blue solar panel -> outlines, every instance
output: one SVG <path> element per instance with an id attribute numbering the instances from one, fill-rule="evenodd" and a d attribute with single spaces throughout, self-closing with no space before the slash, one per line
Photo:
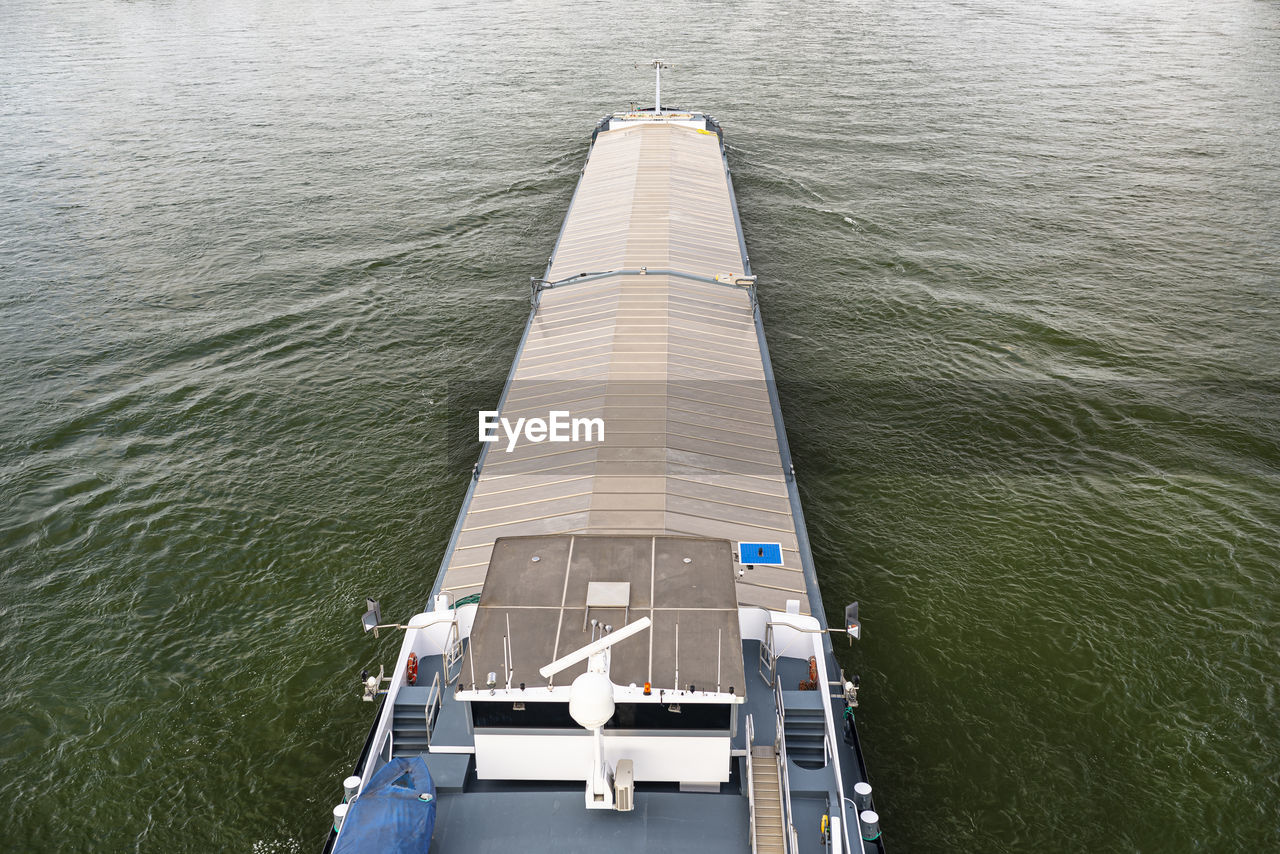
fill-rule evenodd
<path id="1" fill-rule="evenodd" d="M 738 547 L 738 561 L 743 564 L 766 565 L 783 565 L 780 543 L 757 543 L 739 542 Z"/>

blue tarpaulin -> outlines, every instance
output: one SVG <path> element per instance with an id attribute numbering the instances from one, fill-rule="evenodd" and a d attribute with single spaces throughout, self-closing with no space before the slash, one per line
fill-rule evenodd
<path id="1" fill-rule="evenodd" d="M 427 766 L 422 756 L 394 758 L 373 776 L 361 794 L 352 801 L 333 854 L 369 854 L 373 852 L 392 854 L 425 854 L 428 850 L 436 815 L 436 790 Z"/>

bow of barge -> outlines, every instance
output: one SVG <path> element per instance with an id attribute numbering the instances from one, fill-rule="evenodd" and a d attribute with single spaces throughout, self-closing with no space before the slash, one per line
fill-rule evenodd
<path id="1" fill-rule="evenodd" d="M 381 699 L 380 710 L 339 805 L 325 851 L 508 851 L 685 850 L 774 852 L 883 851 L 853 716 L 858 690 L 835 660 L 809 545 L 720 128 L 709 114 L 660 108 L 615 114 L 601 120 L 545 275 L 532 282 L 530 316 L 494 418 L 554 423 L 557 412 L 585 426 L 557 444 L 525 431 L 524 441 L 485 443 L 426 607 L 407 622 L 398 660 L 387 678 L 367 677 L 366 699 Z M 835 633 L 857 637 L 856 604 Z"/>

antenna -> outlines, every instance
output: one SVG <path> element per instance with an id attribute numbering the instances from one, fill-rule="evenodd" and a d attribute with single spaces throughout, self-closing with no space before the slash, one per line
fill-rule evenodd
<path id="1" fill-rule="evenodd" d="M 646 616 L 611 633 L 575 651 L 570 653 L 539 669 L 539 674 L 548 679 L 573 665 L 609 648 L 616 643 L 642 631 L 651 625 L 651 619 Z"/>
<path id="2" fill-rule="evenodd" d="M 509 615 L 509 611 L 506 614 L 506 627 L 507 631 L 503 638 L 504 644 L 504 663 L 506 671 L 506 688 L 510 691 L 514 669 L 514 660 Z"/>
<path id="3" fill-rule="evenodd" d="M 646 616 L 613 632 L 610 626 L 602 626 L 603 634 L 597 639 L 541 668 L 538 672 L 548 680 L 562 671 L 587 658 L 589 669 L 574 679 L 570 689 L 569 714 L 574 721 L 592 733 L 593 747 L 592 764 L 586 782 L 585 801 L 587 809 L 615 809 L 614 770 L 604 757 L 603 727 L 615 714 L 614 686 L 609 677 L 611 647 L 618 642 L 649 628 L 652 620 Z"/>
<path id="4" fill-rule="evenodd" d="M 718 629 L 717 634 L 717 693 L 719 693 L 721 689 L 721 656 L 722 630 Z"/>
<path id="5" fill-rule="evenodd" d="M 677 611 L 677 620 L 675 630 L 675 662 L 674 683 L 673 688 L 678 691 L 679 687 L 679 617 Z"/>

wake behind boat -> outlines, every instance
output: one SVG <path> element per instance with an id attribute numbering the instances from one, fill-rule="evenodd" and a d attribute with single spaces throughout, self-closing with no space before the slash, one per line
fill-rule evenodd
<path id="1" fill-rule="evenodd" d="M 858 686 L 836 663 L 811 556 L 719 124 L 708 114 L 661 107 L 661 63 L 654 109 L 608 115 L 595 128 L 591 150 L 545 275 L 532 283 L 532 310 L 501 400 L 478 434 L 494 438 L 499 417 L 523 426 L 514 440 L 485 444 L 426 609 L 401 626 L 405 638 L 391 676 L 365 676 L 365 696 L 382 704 L 339 807 L 325 851 L 563 851 L 852 852 L 884 850 L 853 720 Z M 838 633 L 859 637 L 856 603 Z M 382 629 L 378 605 L 371 601 L 365 629 Z"/>

